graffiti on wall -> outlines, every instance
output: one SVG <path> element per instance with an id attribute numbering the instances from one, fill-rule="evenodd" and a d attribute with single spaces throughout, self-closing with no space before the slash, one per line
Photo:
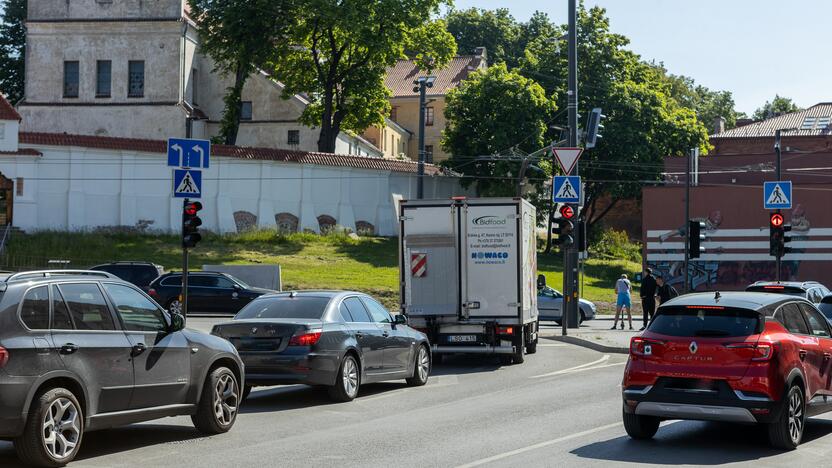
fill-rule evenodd
<path id="1" fill-rule="evenodd" d="M 772 262 L 743 262 L 691 261 L 689 272 L 692 290 L 709 290 L 718 287 L 727 287 L 733 289 L 737 289 L 761 280 L 770 280 L 776 276 L 776 264 Z M 669 283 L 678 289 L 684 286 L 684 262 L 660 261 L 658 262 L 648 262 L 648 266 L 652 268 L 657 276 L 661 276 Z M 784 280 L 793 279 L 797 277 L 801 261 L 783 262 L 781 272 Z"/>

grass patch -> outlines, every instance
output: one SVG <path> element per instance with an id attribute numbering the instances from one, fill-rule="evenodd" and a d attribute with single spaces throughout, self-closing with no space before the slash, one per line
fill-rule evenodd
<path id="1" fill-rule="evenodd" d="M 323 236 L 312 234 L 282 234 L 272 230 L 260 230 L 236 234 L 220 235 L 208 234 L 190 256 L 192 268 L 201 269 L 203 264 L 280 264 L 283 272 L 284 287 L 288 289 L 349 289 L 361 291 L 377 296 L 389 307 L 396 309 L 398 301 L 398 242 L 396 238 L 361 237 L 356 239 L 339 233 Z M 12 238 L 2 259 L 2 268 L 16 270 L 48 267 L 48 260 L 70 260 L 68 268 L 86 268 L 97 264 L 121 260 L 137 260 L 150 261 L 174 270 L 181 269 L 181 250 L 178 236 L 124 232 L 92 232 L 86 233 L 40 232 L 16 235 Z M 640 269 L 640 264 L 628 261 L 592 259 L 586 261 L 583 297 L 601 303 L 614 301 L 612 286 L 621 273 L 633 274 Z M 559 290 L 562 286 L 562 256 L 538 255 L 538 271 L 547 276 L 547 283 Z"/>

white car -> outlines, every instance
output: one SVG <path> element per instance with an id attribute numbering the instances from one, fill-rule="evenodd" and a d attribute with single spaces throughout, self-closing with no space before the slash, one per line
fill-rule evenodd
<path id="1" fill-rule="evenodd" d="M 559 325 L 561 324 L 562 315 L 563 295 L 558 291 L 548 286 L 544 286 L 538 290 L 538 300 L 539 320 L 544 321 L 553 321 Z M 596 307 L 594 303 L 584 299 L 579 299 L 579 304 L 580 322 L 588 320 L 594 319 L 596 314 Z"/>

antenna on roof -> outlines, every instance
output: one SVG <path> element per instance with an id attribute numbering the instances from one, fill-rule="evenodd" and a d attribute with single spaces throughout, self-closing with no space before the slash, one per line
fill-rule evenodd
<path id="1" fill-rule="evenodd" d="M 715 294 L 714 298 L 715 302 L 718 302 L 721 297 L 721 295 L 719 291 L 716 291 Z"/>

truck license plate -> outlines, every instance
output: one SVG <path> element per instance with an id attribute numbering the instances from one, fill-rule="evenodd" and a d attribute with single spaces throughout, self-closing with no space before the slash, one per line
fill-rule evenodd
<path id="1" fill-rule="evenodd" d="M 452 335 L 448 336 L 448 341 L 451 342 L 476 342 L 476 335 Z"/>

